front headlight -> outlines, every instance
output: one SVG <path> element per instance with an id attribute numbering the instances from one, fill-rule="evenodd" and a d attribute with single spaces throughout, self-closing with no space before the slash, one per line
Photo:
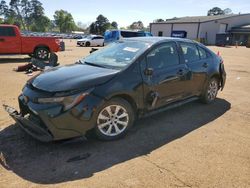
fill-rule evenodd
<path id="1" fill-rule="evenodd" d="M 37 101 L 38 103 L 43 104 L 49 104 L 58 103 L 63 105 L 63 110 L 66 111 L 70 109 L 80 103 L 89 93 L 82 93 L 80 94 L 75 95 L 71 96 L 61 97 L 43 98 L 38 98 Z"/>

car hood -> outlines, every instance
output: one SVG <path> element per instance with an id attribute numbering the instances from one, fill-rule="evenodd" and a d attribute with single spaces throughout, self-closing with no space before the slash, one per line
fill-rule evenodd
<path id="1" fill-rule="evenodd" d="M 83 64 L 72 64 L 74 65 L 70 65 L 59 67 L 54 68 L 47 70 L 40 74 L 31 81 L 32 86 L 38 89 L 50 92 L 58 92 L 74 90 L 93 87 L 104 83 L 108 81 L 113 78 L 115 74 L 119 72 L 118 70 L 102 68 Z"/>

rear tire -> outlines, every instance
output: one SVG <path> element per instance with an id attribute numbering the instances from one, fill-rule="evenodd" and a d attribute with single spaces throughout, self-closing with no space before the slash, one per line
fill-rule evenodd
<path id="1" fill-rule="evenodd" d="M 131 126 L 133 125 L 135 117 L 133 108 L 132 107 L 127 101 L 121 98 L 114 98 L 107 102 L 102 106 L 97 114 L 96 121 L 96 126 L 94 130 L 95 133 L 98 139 L 108 141 L 115 140 L 121 138 L 126 135 L 126 134 Z"/>
<path id="2" fill-rule="evenodd" d="M 201 97 L 201 101 L 206 104 L 210 104 L 211 103 L 216 99 L 219 88 L 219 83 L 218 79 L 214 78 L 211 78 L 208 82 L 206 87 Z"/>
<path id="3" fill-rule="evenodd" d="M 50 53 L 50 52 L 47 48 L 41 47 L 40 47 L 36 49 L 34 53 L 36 58 L 42 60 L 48 60 Z"/>

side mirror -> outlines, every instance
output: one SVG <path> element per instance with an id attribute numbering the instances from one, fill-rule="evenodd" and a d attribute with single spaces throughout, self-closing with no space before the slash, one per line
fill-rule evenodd
<path id="1" fill-rule="evenodd" d="M 147 76 L 152 76 L 153 74 L 153 69 L 151 68 L 147 68 L 144 70 L 144 74 Z"/>

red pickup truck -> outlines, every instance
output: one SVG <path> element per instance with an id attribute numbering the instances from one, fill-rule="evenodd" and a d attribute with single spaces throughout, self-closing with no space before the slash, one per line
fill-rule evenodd
<path id="1" fill-rule="evenodd" d="M 40 59 L 44 59 L 44 60 L 49 58 L 50 53 L 55 52 L 61 51 L 60 44 L 60 39 L 53 37 L 34 37 L 22 36 L 18 27 L 13 25 L 0 25 L 0 55 L 13 54 L 26 54 Z"/>

